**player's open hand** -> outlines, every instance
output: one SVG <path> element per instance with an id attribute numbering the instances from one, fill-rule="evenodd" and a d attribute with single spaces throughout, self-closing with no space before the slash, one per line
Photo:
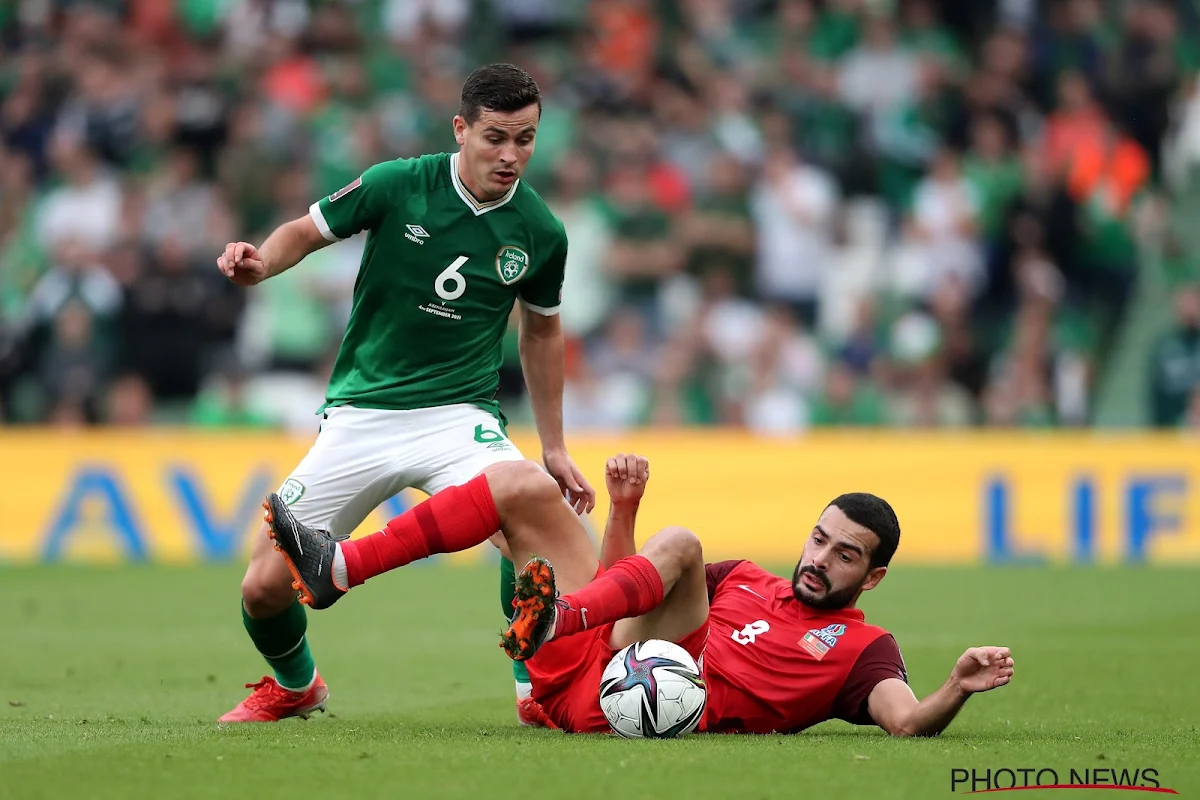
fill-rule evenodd
<path id="1" fill-rule="evenodd" d="M 228 244 L 224 252 L 217 260 L 217 265 L 221 272 L 234 283 L 240 286 L 253 286 L 268 278 L 267 268 L 258 250 L 251 244 L 244 242 L 235 242 Z"/>
<path id="2" fill-rule="evenodd" d="M 570 457 L 565 451 L 543 452 L 543 461 L 547 471 L 557 482 L 564 495 L 568 500 L 577 514 L 589 513 L 595 506 L 596 493 L 586 480 L 581 472 Z"/>
<path id="3" fill-rule="evenodd" d="M 605 478 L 606 487 L 612 504 L 617 506 L 638 504 L 643 496 L 649 477 L 649 463 L 647 457 L 630 454 L 619 454 L 608 459 L 606 463 Z"/>
<path id="4" fill-rule="evenodd" d="M 1006 685 L 1011 681 L 1014 673 L 1014 662 L 1008 647 L 985 646 L 970 648 L 958 659 L 953 671 L 953 678 L 962 691 L 969 693 L 983 692 Z"/>

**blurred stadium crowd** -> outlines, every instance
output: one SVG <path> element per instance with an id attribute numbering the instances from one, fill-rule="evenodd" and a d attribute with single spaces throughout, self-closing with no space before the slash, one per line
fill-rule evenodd
<path id="1" fill-rule="evenodd" d="M 535 74 L 546 105 L 528 180 L 564 219 L 571 245 L 563 312 L 568 342 L 567 428 L 727 425 L 783 434 L 824 426 L 1076 426 L 1093 424 L 1098 393 L 1126 331 L 1148 313 L 1135 302 L 1153 263 L 1172 306 L 1147 309 L 1160 327 L 1137 356 L 1148 419 L 1161 426 L 1200 426 L 1200 169 L 1200 16 L 1194 3 L 1167 0 L 36 0 L 0 2 L 0 417 L 8 423 L 250 425 L 310 432 L 349 307 L 363 237 L 321 251 L 284 276 L 245 292 L 225 282 L 213 265 L 227 240 L 254 241 L 379 161 L 454 148 L 450 126 L 463 77 L 481 62 L 511 60 Z M 513 420 L 527 420 L 514 334 L 510 339 L 501 396 Z"/>

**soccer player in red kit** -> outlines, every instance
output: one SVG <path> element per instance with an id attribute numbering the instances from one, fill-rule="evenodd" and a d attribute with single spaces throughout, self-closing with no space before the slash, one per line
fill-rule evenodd
<path id="1" fill-rule="evenodd" d="M 306 604 L 324 609 L 366 580 L 436 553 L 456 552 L 480 544 L 500 529 L 509 555 L 525 567 L 517 579 L 516 611 L 501 644 L 515 660 L 528 660 L 535 700 L 542 705 L 548 725 L 579 733 L 609 730 L 598 700 L 599 676 L 613 654 L 627 644 L 653 638 L 677 642 L 697 659 L 702 655 L 709 697 L 702 730 L 791 733 L 837 715 L 853 722 L 874 722 L 894 735 L 928 735 L 944 730 L 971 694 L 1004 685 L 1011 679 L 1014 665 L 1006 647 L 971 648 L 958 660 L 946 685 L 919 703 L 909 688 L 896 644 L 883 629 L 867 625 L 854 604 L 860 594 L 880 583 L 898 543 L 899 527 L 889 505 L 872 495 L 843 495 L 826 508 L 805 544 L 792 581 L 774 577 L 747 561 L 705 565 L 699 539 L 684 528 L 667 528 L 650 538 L 640 553 L 634 554 L 634 524 L 650 470 L 645 457 L 618 455 L 606 463 L 606 483 L 612 501 L 600 557 L 552 478 L 530 462 L 497 463 L 463 485 L 443 490 L 388 523 L 382 530 L 353 542 L 299 523 L 276 494 L 267 496 L 269 530 Z"/>
<path id="2" fill-rule="evenodd" d="M 944 686 L 920 702 L 912 692 L 898 645 L 887 630 L 868 624 L 856 604 L 862 593 L 878 586 L 899 543 L 900 525 L 889 503 L 873 495 L 855 492 L 837 497 L 825 508 L 806 541 L 791 580 L 775 576 L 748 560 L 705 565 L 697 538 L 684 529 L 666 529 L 650 539 L 640 555 L 658 567 L 662 585 L 625 587 L 626 594 L 663 597 L 659 604 L 638 607 L 644 616 L 618 623 L 626 628 L 603 627 L 612 616 L 596 603 L 605 574 L 584 589 L 547 603 L 542 598 L 554 597 L 553 571 L 543 559 L 533 559 L 518 577 L 518 611 L 505 641 L 511 656 L 527 659 L 536 698 L 556 725 L 576 732 L 603 731 L 609 729 L 598 702 L 599 677 L 615 649 L 650 637 L 680 642 L 695 657 L 703 650 L 703 672 L 709 695 L 700 731 L 751 733 L 793 733 L 830 719 L 877 725 L 894 736 L 937 735 L 949 725 L 970 695 L 1008 684 L 1015 666 L 1008 647 L 973 647 L 960 656 Z M 619 559 L 634 551 L 633 523 L 608 527 L 602 550 L 607 560 Z"/>

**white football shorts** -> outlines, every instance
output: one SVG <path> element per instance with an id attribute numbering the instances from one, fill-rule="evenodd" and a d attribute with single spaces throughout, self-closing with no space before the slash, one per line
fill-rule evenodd
<path id="1" fill-rule="evenodd" d="M 412 487 L 431 495 L 448 487 L 465 483 L 493 463 L 524 460 L 518 448 L 505 436 L 497 419 L 485 410 L 470 403 L 410 410 L 386 410 L 340 406 L 327 408 L 317 439 L 303 460 L 280 487 L 279 494 L 300 522 L 338 535 L 352 533 L 375 508 L 404 488 Z"/>

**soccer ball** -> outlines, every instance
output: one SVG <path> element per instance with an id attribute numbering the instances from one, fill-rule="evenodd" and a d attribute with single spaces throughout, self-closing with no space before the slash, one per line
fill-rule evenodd
<path id="1" fill-rule="evenodd" d="M 601 707 L 613 731 L 624 738 L 671 738 L 689 733 L 696 729 L 705 710 L 707 692 L 696 662 L 682 647 L 664 640 L 648 640 L 629 645 L 614 655 L 602 675 L 599 694 Z"/>

